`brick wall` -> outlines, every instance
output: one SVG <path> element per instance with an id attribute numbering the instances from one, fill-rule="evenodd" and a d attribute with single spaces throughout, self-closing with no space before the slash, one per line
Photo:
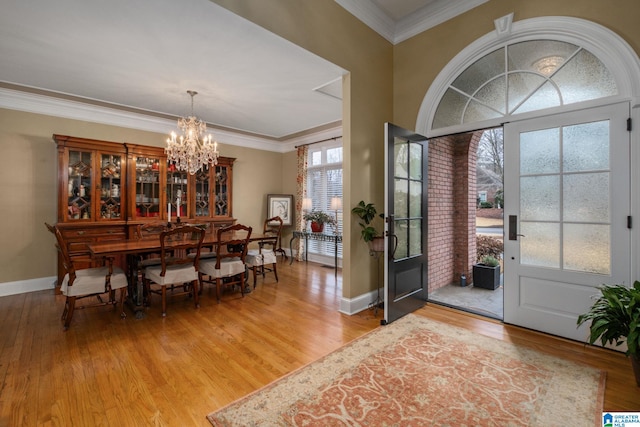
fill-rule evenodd
<path id="1" fill-rule="evenodd" d="M 470 277 L 471 267 L 475 259 L 476 245 L 475 213 L 476 215 L 476 155 L 481 132 L 476 133 L 444 137 L 431 140 L 429 146 L 428 216 L 429 228 L 428 232 L 429 292 L 452 283 L 459 283 L 461 273 Z"/>
<path id="2" fill-rule="evenodd" d="M 455 177 L 454 142 L 452 137 L 445 137 L 431 140 L 429 145 L 428 206 L 428 255 L 429 269 L 428 280 L 430 292 L 451 282 L 454 276 L 455 260 L 455 237 L 454 233 L 455 215 L 455 197 L 453 192 Z"/>

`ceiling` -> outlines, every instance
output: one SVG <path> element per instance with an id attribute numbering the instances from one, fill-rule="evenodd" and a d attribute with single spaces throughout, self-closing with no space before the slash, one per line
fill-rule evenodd
<path id="1" fill-rule="evenodd" d="M 112 0 L 108 1 L 46 0 L 12 0 L 4 3 L 0 23 L 0 88 L 43 94 L 83 103 L 133 111 L 148 115 L 174 119 L 191 113 L 191 100 L 186 90 L 195 90 L 199 94 L 194 98 L 193 113 L 213 126 L 245 132 L 282 142 L 293 135 L 341 122 L 341 77 L 346 71 L 207 0 Z M 341 5 L 391 41 L 396 42 L 400 38 L 391 27 L 376 27 L 371 17 L 383 17 L 386 24 L 404 22 L 412 16 L 423 16 L 430 8 L 439 13 L 445 1 L 457 13 L 455 5 L 488 0 L 335 0 Z"/>

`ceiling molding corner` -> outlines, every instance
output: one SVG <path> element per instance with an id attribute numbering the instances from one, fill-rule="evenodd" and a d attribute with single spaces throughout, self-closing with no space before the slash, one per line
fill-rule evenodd
<path id="1" fill-rule="evenodd" d="M 443 23 L 476 7 L 489 1 L 490 0 L 468 0 L 457 2 L 452 2 L 448 0 L 438 0 L 406 17 L 400 20 L 395 24 L 395 28 L 393 42 L 395 44 L 399 43 L 427 30 Z"/>
<path id="2" fill-rule="evenodd" d="M 335 0 L 338 4 L 390 42 L 394 44 L 395 22 L 391 18 L 372 2 L 359 0 Z"/>

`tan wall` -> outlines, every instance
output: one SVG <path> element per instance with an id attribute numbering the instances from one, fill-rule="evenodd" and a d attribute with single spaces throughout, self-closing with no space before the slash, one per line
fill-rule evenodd
<path id="1" fill-rule="evenodd" d="M 343 97 L 343 133 L 344 161 L 343 202 L 346 212 L 361 199 L 383 207 L 384 166 L 383 123 L 392 119 L 392 72 L 393 46 L 388 42 L 332 0 L 279 0 L 261 1 L 211 0 L 216 3 L 345 69 L 350 73 L 345 78 Z M 350 222 L 345 220 L 343 246 L 343 297 L 353 298 L 376 289 L 376 264 L 369 255 L 367 246 L 360 240 L 360 230 L 353 215 Z"/>
<path id="2" fill-rule="evenodd" d="M 166 136 L 161 134 L 9 110 L 0 109 L 0 150 L 3 154 L 2 165 L 0 169 L 0 213 L 2 220 L 2 244 L 0 248 L 0 287 L 4 283 L 52 276 L 56 275 L 56 255 L 53 238 L 44 226 L 44 222 L 56 223 L 57 154 L 52 137 L 53 133 L 118 142 L 129 142 L 153 146 L 163 146 Z M 226 145 L 221 140 L 220 149 L 222 155 L 237 158 L 234 165 L 233 214 L 238 221 L 262 230 L 262 223 L 266 215 L 266 194 L 282 192 L 283 154 Z"/>

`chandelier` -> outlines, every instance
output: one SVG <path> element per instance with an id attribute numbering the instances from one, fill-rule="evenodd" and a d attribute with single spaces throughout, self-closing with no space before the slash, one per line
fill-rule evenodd
<path id="1" fill-rule="evenodd" d="M 167 145 L 165 148 L 168 160 L 174 162 L 175 166 L 178 171 L 186 171 L 192 175 L 196 174 L 202 167 L 209 164 L 216 165 L 219 154 L 217 150 L 217 142 L 212 140 L 211 134 L 205 136 L 207 128 L 206 123 L 196 117 L 193 113 L 193 99 L 197 92 L 188 89 L 187 93 L 191 96 L 191 115 L 185 118 L 183 117 L 178 120 L 178 127 L 181 133 L 179 138 L 175 132 L 171 132 L 171 136 L 167 140 Z"/>

